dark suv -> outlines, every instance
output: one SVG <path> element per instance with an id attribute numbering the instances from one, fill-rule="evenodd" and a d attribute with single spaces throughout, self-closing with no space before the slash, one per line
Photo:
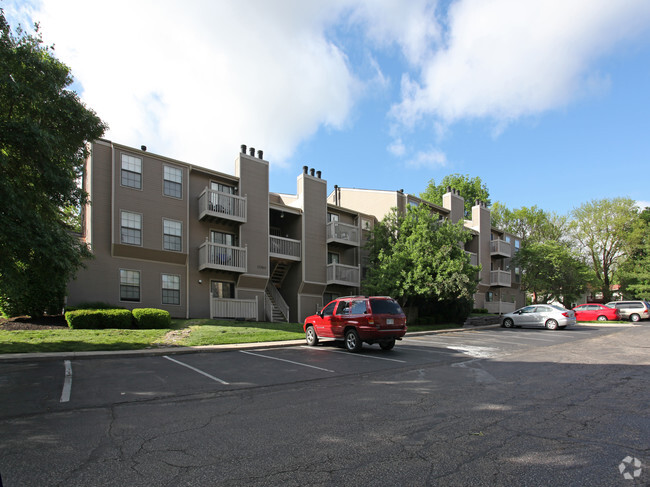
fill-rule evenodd
<path id="1" fill-rule="evenodd" d="M 343 340 L 347 350 L 355 352 L 360 350 L 363 342 L 370 344 L 378 343 L 383 350 L 391 350 L 394 346 L 396 340 L 400 340 L 407 332 L 406 317 L 402 309 L 396 301 L 389 297 L 379 297 L 352 296 L 338 298 L 332 301 L 316 314 L 306 318 L 304 323 L 307 345 L 316 346 L 320 338 L 332 338 Z"/>

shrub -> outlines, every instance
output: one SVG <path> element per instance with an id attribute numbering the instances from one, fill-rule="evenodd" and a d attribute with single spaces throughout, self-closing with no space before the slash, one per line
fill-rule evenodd
<path id="1" fill-rule="evenodd" d="M 140 329 L 152 329 L 169 328 L 171 325 L 171 320 L 170 313 L 163 310 L 151 308 L 137 308 L 132 310 L 134 327 Z"/>
<path id="2" fill-rule="evenodd" d="M 131 327 L 133 318 L 131 311 L 122 309 L 92 310 L 94 309 L 84 310 L 69 311 L 65 313 L 65 318 L 68 324 L 71 329 L 105 329 L 114 328 L 127 329 Z"/>
<path id="3" fill-rule="evenodd" d="M 472 310 L 472 314 L 486 314 L 489 312 L 488 309 L 484 308 L 475 308 L 473 309 Z"/>

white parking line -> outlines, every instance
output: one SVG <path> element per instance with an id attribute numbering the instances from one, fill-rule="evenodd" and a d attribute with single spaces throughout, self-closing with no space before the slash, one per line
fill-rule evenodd
<path id="1" fill-rule="evenodd" d="M 362 358 L 368 358 L 380 360 L 391 361 L 401 363 L 406 363 L 405 361 L 401 360 L 382 357 L 377 357 L 368 355 L 351 353 L 350 352 L 330 349 L 322 348 L 317 348 L 304 345 L 301 347 L 311 350 L 322 351 L 336 353 L 343 353 L 349 356 L 357 357 Z"/>
<path id="2" fill-rule="evenodd" d="M 184 363 L 174 359 L 168 356 L 162 356 L 166 359 L 192 370 L 213 380 L 225 385 L 229 385 L 229 383 L 211 375 L 201 370 Z"/>
<path id="3" fill-rule="evenodd" d="M 72 376 L 72 372 L 71 363 L 68 359 L 64 361 L 65 370 L 65 374 L 64 383 L 60 400 L 60 402 L 69 402 L 71 393 Z"/>
<path id="4" fill-rule="evenodd" d="M 292 361 L 288 360 L 261 354 L 240 350 L 240 352 L 251 355 L 265 358 L 280 361 L 302 366 L 316 369 L 332 373 L 335 371 L 307 364 Z"/>

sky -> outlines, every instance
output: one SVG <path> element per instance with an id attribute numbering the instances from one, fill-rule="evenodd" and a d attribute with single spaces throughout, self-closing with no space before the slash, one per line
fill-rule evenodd
<path id="1" fill-rule="evenodd" d="M 511 209 L 535 206 L 564 216 L 587 201 L 625 196 L 650 207 L 650 2 L 646 0 L 262 0 L 113 0 L 109 3 L 90 0 L 0 0 L 10 25 L 30 29 L 37 21 L 45 44 L 55 44 L 55 55 L 71 68 L 75 81 L 71 89 L 110 126 L 104 138 L 185 162 L 232 174 L 241 143 L 262 150 L 270 165 L 270 192 L 296 194 L 296 179 L 304 165 L 321 171 L 330 192 L 334 186 L 404 191 L 418 196 L 432 180 L 438 185 L 445 175 L 458 174 L 479 177 L 489 190 L 491 202 L 499 201 Z"/>

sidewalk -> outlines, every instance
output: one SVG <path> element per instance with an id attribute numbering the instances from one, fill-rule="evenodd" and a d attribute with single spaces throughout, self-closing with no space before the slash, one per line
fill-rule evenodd
<path id="1" fill-rule="evenodd" d="M 145 356 L 155 356 L 192 353 L 258 349 L 305 345 L 305 339 L 294 340 L 218 345 L 197 346 L 189 347 L 160 347 L 135 350 L 103 351 L 61 352 L 0 354 L 0 363 L 6 363 L 28 361 L 66 360 L 103 357 L 126 358 Z M 459 328 L 406 333 L 406 337 L 422 336 L 446 333 L 454 333 L 498 327 L 500 325 L 488 325 L 468 328 Z"/>

